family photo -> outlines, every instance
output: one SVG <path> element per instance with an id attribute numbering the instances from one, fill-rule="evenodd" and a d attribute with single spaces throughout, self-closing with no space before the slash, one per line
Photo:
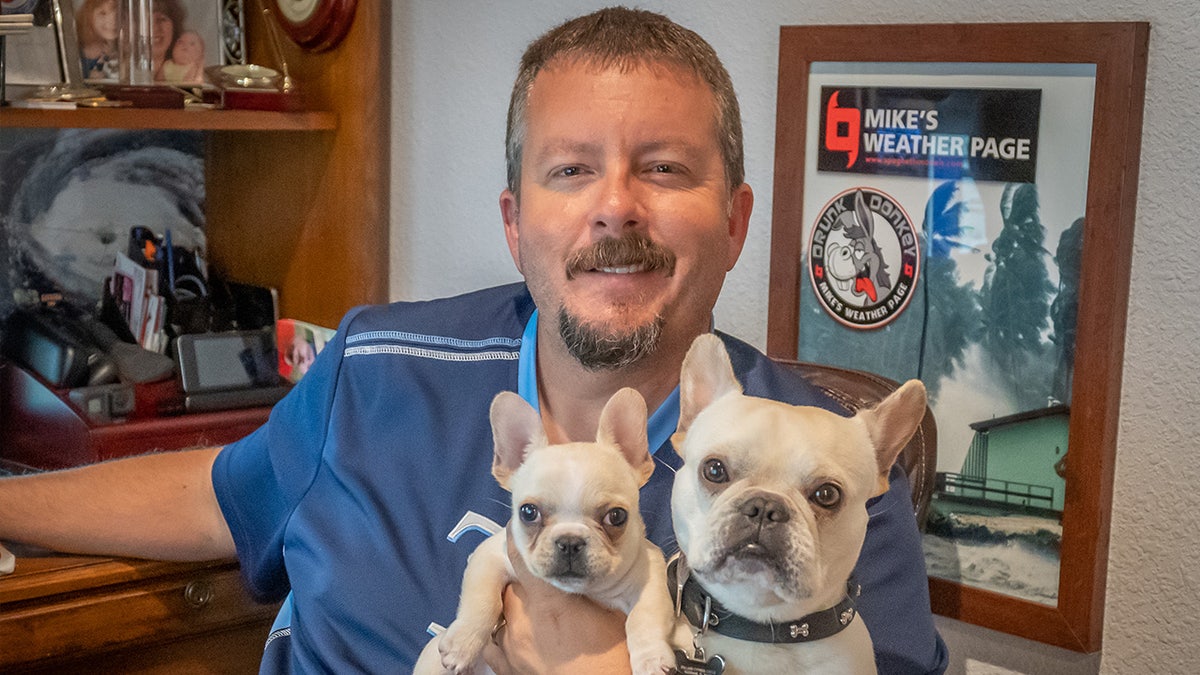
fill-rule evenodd
<path id="1" fill-rule="evenodd" d="M 211 0 L 137 0 L 127 13 L 121 13 L 117 0 L 75 0 L 75 25 L 83 77 L 89 81 L 117 81 L 121 79 L 121 28 L 124 23 L 128 28 L 129 41 L 126 50 L 127 68 L 140 68 L 154 83 L 196 85 L 205 83 L 205 67 L 221 64 L 219 5 Z"/>

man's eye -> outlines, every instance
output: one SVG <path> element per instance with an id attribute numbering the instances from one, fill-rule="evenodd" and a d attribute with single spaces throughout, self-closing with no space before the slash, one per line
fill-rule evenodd
<path id="1" fill-rule="evenodd" d="M 576 176 L 581 175 L 583 171 L 581 167 L 575 166 L 570 166 L 562 168 L 558 171 L 558 175 L 565 177 L 572 177 Z"/>
<path id="2" fill-rule="evenodd" d="M 675 163 L 665 162 L 652 164 L 650 167 L 650 172 L 657 174 L 685 174 L 685 168 Z"/>
<path id="3" fill-rule="evenodd" d="M 518 515 L 521 521 L 528 524 L 537 523 L 540 519 L 540 511 L 536 505 L 529 503 L 521 505 L 518 510 Z"/>

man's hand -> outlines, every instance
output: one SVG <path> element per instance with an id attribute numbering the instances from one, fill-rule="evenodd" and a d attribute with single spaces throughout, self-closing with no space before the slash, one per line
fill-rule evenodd
<path id="1" fill-rule="evenodd" d="M 630 659 L 625 642 L 625 615 L 621 612 L 600 606 L 586 597 L 561 591 L 531 574 L 509 537 L 508 554 L 516 579 L 504 589 L 503 612 L 505 623 L 496 633 L 494 643 L 485 650 L 485 659 L 498 675 L 546 675 L 560 673 L 585 673 L 601 675 L 627 675 L 631 672 Z"/>
<path id="2" fill-rule="evenodd" d="M 517 575 L 525 582 L 508 585 L 504 594 L 504 615 L 507 623 L 496 633 L 498 648 L 494 645 L 485 650 L 485 659 L 498 675 L 516 674 L 527 675 L 561 673 L 586 673 L 600 675 L 627 675 L 630 671 L 630 658 L 625 644 L 624 613 L 601 606 L 582 596 L 566 593 L 526 574 Z"/>

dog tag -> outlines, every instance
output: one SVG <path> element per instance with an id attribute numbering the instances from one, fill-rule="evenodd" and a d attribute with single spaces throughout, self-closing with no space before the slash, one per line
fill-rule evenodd
<path id="1" fill-rule="evenodd" d="M 684 651 L 676 649 L 675 653 L 677 663 L 675 672 L 679 675 L 723 675 L 725 664 L 724 659 L 719 655 L 714 655 L 706 662 L 688 657 Z"/>

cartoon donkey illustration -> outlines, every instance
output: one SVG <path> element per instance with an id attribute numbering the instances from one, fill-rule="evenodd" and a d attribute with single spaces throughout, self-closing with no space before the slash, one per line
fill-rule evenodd
<path id="1" fill-rule="evenodd" d="M 840 290 L 848 292 L 858 299 L 868 298 L 871 303 L 877 302 L 881 291 L 890 290 L 891 282 L 880 248 L 874 237 L 874 222 L 873 215 L 867 206 L 861 190 L 856 190 L 854 198 L 853 222 L 844 226 L 844 234 L 850 243 L 844 246 L 832 242 L 827 245 L 825 253 L 827 272 Z M 840 222 L 834 229 L 843 226 Z"/>

